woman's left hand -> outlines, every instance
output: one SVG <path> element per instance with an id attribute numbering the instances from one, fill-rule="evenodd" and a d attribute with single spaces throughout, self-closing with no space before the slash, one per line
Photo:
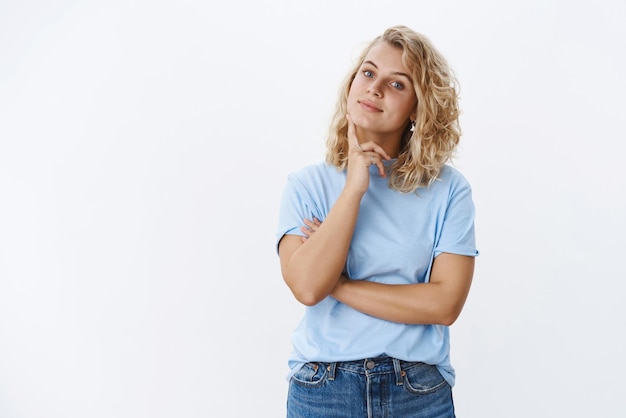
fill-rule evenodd
<path id="1" fill-rule="evenodd" d="M 302 237 L 302 242 L 305 242 L 313 233 L 317 231 L 317 230 L 321 224 L 321 222 L 316 218 L 314 216 L 312 220 L 304 219 L 304 221 L 303 221 L 305 225 L 301 226 L 300 229 L 306 236 Z"/>

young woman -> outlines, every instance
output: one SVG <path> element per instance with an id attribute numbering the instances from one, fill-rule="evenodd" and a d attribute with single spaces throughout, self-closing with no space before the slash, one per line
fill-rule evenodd
<path id="1" fill-rule="evenodd" d="M 473 276 L 475 255 L 474 212 L 470 185 L 460 173 L 449 164 L 460 138 L 457 84 L 445 60 L 425 37 L 404 26 L 395 26 L 373 40 L 343 84 L 327 141 L 326 162 L 306 167 L 290 175 L 281 202 L 277 242 L 283 278 L 297 300 L 306 305 L 304 318 L 294 332 L 287 404 L 287 417 L 455 417 L 451 392 L 455 376 L 449 354 L 449 326 L 457 319 L 465 302 Z"/>

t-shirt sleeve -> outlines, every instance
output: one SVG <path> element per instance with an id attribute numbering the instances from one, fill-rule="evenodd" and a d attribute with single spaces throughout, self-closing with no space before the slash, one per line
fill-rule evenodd
<path id="1" fill-rule="evenodd" d="M 468 182 L 462 177 L 456 179 L 454 186 L 451 188 L 447 207 L 440 228 L 440 234 L 435 246 L 434 255 L 436 256 L 444 252 L 469 256 L 478 256 L 479 252 L 476 247 L 474 222 L 475 216 L 475 207 L 473 201 L 471 188 Z"/>
<path id="2" fill-rule="evenodd" d="M 279 212 L 278 227 L 275 238 L 276 251 L 278 252 L 278 244 L 284 235 L 289 234 L 304 236 L 306 235 L 299 229 L 304 224 L 302 220 L 316 218 L 321 220 L 323 219 L 310 194 L 297 176 L 292 174 L 287 177 L 287 182 L 283 192 L 279 208 Z"/>

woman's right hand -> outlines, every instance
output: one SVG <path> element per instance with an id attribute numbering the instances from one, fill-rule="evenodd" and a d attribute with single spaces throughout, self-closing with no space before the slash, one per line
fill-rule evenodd
<path id="1" fill-rule="evenodd" d="M 366 193 L 369 185 L 370 173 L 368 168 L 372 165 L 376 165 L 381 176 L 386 177 L 385 167 L 382 160 L 390 160 L 391 158 L 382 147 L 372 141 L 367 142 L 360 144 L 356 134 L 356 128 L 349 114 L 346 116 L 348 123 L 348 140 L 349 150 L 347 176 L 345 188 L 356 192 L 362 195 Z"/>

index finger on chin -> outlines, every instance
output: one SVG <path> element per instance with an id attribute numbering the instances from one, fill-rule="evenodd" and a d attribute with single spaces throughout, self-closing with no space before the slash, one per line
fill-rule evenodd
<path id="1" fill-rule="evenodd" d="M 360 147 L 355 131 L 355 126 L 349 114 L 346 114 L 346 118 L 348 123 L 348 129 L 347 133 L 348 141 L 349 148 L 360 148 Z"/>

